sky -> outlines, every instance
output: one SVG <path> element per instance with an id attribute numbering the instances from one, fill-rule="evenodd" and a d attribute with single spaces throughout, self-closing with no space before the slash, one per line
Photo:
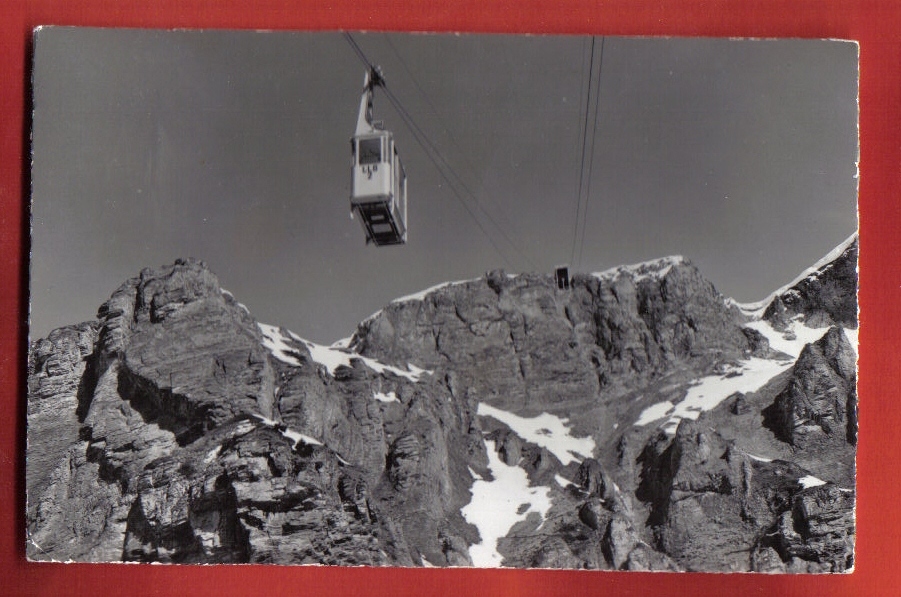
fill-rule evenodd
<path id="1" fill-rule="evenodd" d="M 56 327 L 88 320 L 119 285 L 145 267 L 168 264 L 180 257 L 201 258 L 258 320 L 286 327 L 310 340 L 327 344 L 353 333 L 357 323 L 396 298 L 445 281 L 475 278 L 490 270 L 549 272 L 566 263 L 572 272 L 591 272 L 674 254 L 687 256 L 724 295 L 747 302 L 761 299 L 818 260 L 857 229 L 857 45 L 839 41 L 353 33 L 366 58 L 381 66 L 390 91 L 438 153 L 427 152 L 383 92 L 376 90 L 373 112 L 393 133 L 409 179 L 408 242 L 403 246 L 367 247 L 360 222 L 349 219 L 350 147 L 366 67 L 340 33 L 136 30 L 43 28 L 35 42 L 32 189 L 31 338 L 43 337 Z"/>

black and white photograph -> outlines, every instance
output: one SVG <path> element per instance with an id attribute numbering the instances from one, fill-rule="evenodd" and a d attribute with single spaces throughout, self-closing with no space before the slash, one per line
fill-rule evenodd
<path id="1" fill-rule="evenodd" d="M 858 306 L 858 43 L 845 40 L 121 29 L 49 26 L 35 30 L 32 74 L 30 295 L 25 472 L 25 555 L 31 561 L 579 569 L 684 572 L 849 573 L 855 565 Z"/>

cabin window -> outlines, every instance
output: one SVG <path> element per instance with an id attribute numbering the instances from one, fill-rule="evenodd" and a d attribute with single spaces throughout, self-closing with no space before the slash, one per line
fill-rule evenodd
<path id="1" fill-rule="evenodd" d="M 381 162 L 381 138 L 372 138 L 370 139 L 361 139 L 359 142 L 359 164 L 361 165 L 372 164 Z"/>

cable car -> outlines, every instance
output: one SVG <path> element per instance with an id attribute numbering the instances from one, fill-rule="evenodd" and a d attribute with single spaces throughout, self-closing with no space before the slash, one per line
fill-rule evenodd
<path id="1" fill-rule="evenodd" d="M 406 242 L 407 190 L 406 176 L 395 146 L 392 133 L 383 129 L 381 121 L 372 121 L 372 103 L 374 87 L 385 84 L 379 69 L 373 67 L 366 73 L 355 133 L 351 140 L 353 161 L 352 165 L 351 218 L 356 213 L 360 217 L 366 236 L 366 243 L 372 243 L 378 246 L 402 244 Z"/>

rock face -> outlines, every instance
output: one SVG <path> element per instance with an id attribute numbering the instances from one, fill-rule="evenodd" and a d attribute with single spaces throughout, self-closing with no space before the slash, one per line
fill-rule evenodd
<path id="1" fill-rule="evenodd" d="M 29 354 L 28 373 L 28 420 L 33 429 L 41 429 L 41 438 L 32 436 L 28 449 L 27 465 L 28 493 L 41 493 L 50 481 L 49 473 L 67 450 L 78 439 L 78 419 L 84 415 L 83 403 L 88 393 L 92 374 L 88 369 L 88 358 L 93 351 L 97 336 L 97 327 L 93 322 L 56 329 L 46 338 L 34 343 Z"/>
<path id="2" fill-rule="evenodd" d="M 803 448 L 816 444 L 834 442 L 856 444 L 856 416 L 857 404 L 856 381 L 856 355 L 841 328 L 832 327 L 820 340 L 805 347 L 794 367 L 789 385 L 776 397 L 769 413 L 773 429 L 780 438 L 796 446 Z"/>
<path id="3" fill-rule="evenodd" d="M 611 386 L 636 386 L 678 364 L 716 355 L 740 355 L 751 348 L 735 316 L 712 285 L 687 260 L 677 257 L 588 276 L 575 276 L 570 290 L 558 291 L 551 276 L 529 275 L 509 276 L 500 271 L 490 272 L 485 278 L 446 286 L 415 300 L 397 300 L 359 326 L 351 345 L 362 354 L 391 362 L 415 361 L 424 368 L 453 368 L 452 386 L 507 407 L 522 408 L 551 405 L 592 396 Z"/>
<path id="4" fill-rule="evenodd" d="M 458 513 L 468 499 L 469 476 L 463 462 L 479 458 L 480 443 L 468 440 L 470 426 L 477 435 L 478 423 L 467 419 L 468 406 L 456 402 L 441 383 L 416 384 L 398 375 L 380 375 L 357 361 L 331 374 L 311 358 L 309 347 L 286 336 L 283 340 L 297 366 L 287 366 L 266 348 L 261 328 L 235 300 L 221 290 L 215 277 L 201 262 L 184 260 L 125 282 L 99 310 L 99 322 L 61 329 L 34 345 L 30 363 L 28 508 L 31 558 L 199 562 L 250 561 L 283 563 L 412 564 L 422 551 L 440 553 L 442 541 L 473 535 Z M 372 399 L 372 385 L 397 394 L 396 402 L 385 403 Z M 405 514 L 406 510 L 428 512 L 418 521 Z M 444 427 L 439 421 L 456 419 L 458 424 Z"/>
<path id="5" fill-rule="evenodd" d="M 830 324 L 857 327 L 857 270 L 859 243 L 859 238 L 855 235 L 842 245 L 819 267 L 785 291 L 774 298 L 764 313 L 764 319 L 781 326 L 789 319 L 797 315 L 804 315 L 814 327 L 822 327 Z"/>
<path id="6" fill-rule="evenodd" d="M 127 281 L 99 308 L 97 321 L 63 328 L 32 344 L 29 356 L 27 492 L 28 558 L 41 560 L 435 566 L 500 565 L 526 567 L 650 570 L 844 571 L 853 563 L 853 489 L 818 480 L 808 469 L 857 438 L 854 351 L 837 326 L 804 350 L 791 372 L 784 353 L 771 349 L 767 328 L 744 327 L 748 318 L 682 257 L 674 257 L 574 278 L 566 291 L 557 288 L 551 275 L 494 273 L 395 301 L 359 326 L 348 348 L 318 346 L 286 330 L 258 323 L 199 260 L 180 260 Z M 812 281 L 798 291 L 797 313 L 839 324 L 856 286 L 836 272 L 848 270 L 840 263 L 818 269 L 825 298 Z M 776 375 L 763 389 L 728 390 L 707 412 L 685 410 L 679 425 L 663 423 L 701 379 L 731 380 L 762 362 Z M 488 524 L 468 507 L 491 486 L 500 487 Z M 673 406 L 652 426 L 645 413 L 668 403 Z M 778 459 L 753 456 L 747 446 L 775 453 Z M 800 448 L 804 465 L 792 461 L 789 443 Z M 760 425 L 766 405 L 772 431 Z"/>
<path id="7" fill-rule="evenodd" d="M 801 467 L 785 461 L 761 461 L 743 453 L 713 430 L 693 421 L 685 420 L 680 425 L 672 441 L 662 435 L 648 445 L 643 456 L 644 474 L 636 495 L 652 506 L 648 522 L 661 549 L 685 569 L 719 571 L 757 570 L 762 571 L 787 571 L 786 566 L 816 565 L 816 570 L 844 571 L 850 554 L 848 537 L 853 536 L 853 492 L 841 491 L 842 502 L 819 506 L 831 512 L 822 515 L 810 503 L 811 495 L 819 495 L 822 489 L 805 489 L 801 481 L 807 474 Z M 819 528 L 813 531 L 795 514 L 796 510 L 829 519 L 836 529 Z M 779 557 L 773 560 L 764 550 L 773 543 L 774 529 L 793 538 L 794 549 L 777 542 Z M 813 536 L 824 542 L 821 549 L 804 549 Z M 805 536 L 789 532 L 795 528 L 804 528 Z"/>
<path id="8" fill-rule="evenodd" d="M 805 489 L 794 496 L 791 510 L 782 513 L 778 522 L 777 549 L 787 562 L 787 571 L 832 572 L 841 572 L 853 567 L 854 519 L 853 511 L 854 495 L 852 491 L 840 489 L 830 483 Z"/>

